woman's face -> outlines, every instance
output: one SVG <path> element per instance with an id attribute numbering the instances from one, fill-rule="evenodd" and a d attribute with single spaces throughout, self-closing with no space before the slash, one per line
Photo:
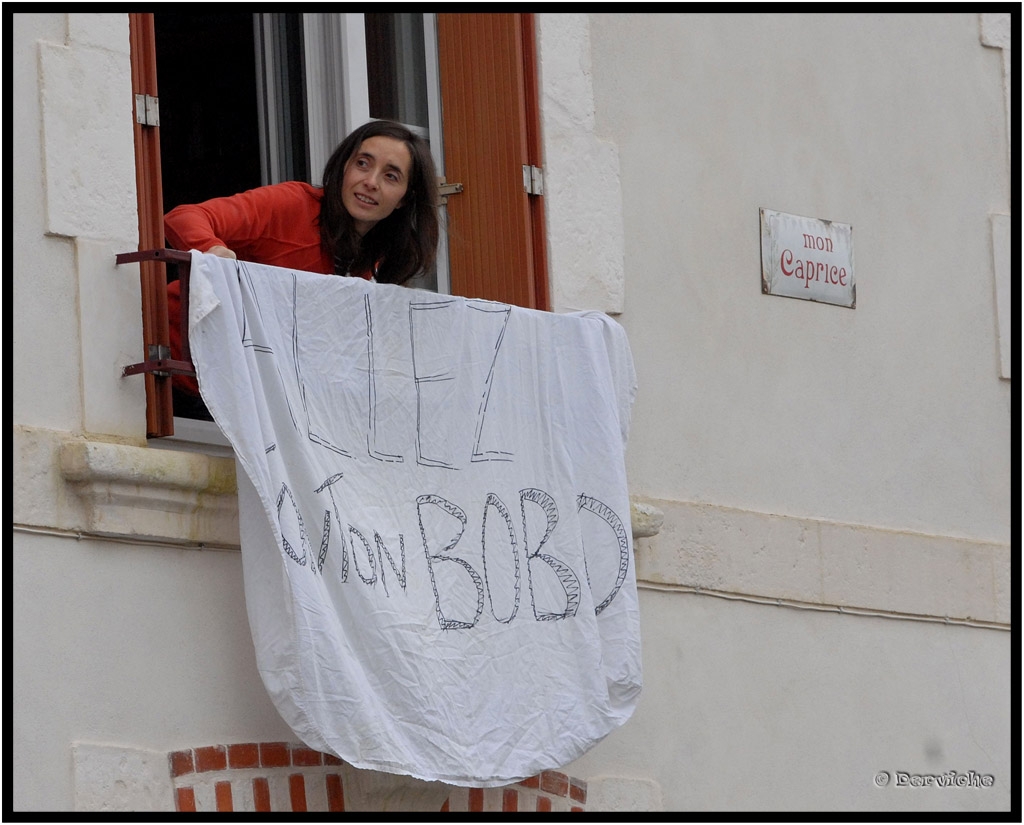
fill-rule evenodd
<path id="1" fill-rule="evenodd" d="M 403 141 L 385 136 L 373 136 L 364 140 L 345 165 L 342 186 L 342 200 L 345 207 L 354 220 L 356 230 L 360 236 L 364 235 L 378 222 L 389 216 L 394 210 L 401 207 L 408 187 L 412 161 L 410 151 Z"/>

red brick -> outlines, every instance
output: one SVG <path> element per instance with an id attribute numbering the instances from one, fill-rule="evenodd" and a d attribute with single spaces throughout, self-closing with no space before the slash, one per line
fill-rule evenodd
<path id="1" fill-rule="evenodd" d="M 558 796 L 567 796 L 569 789 L 569 778 L 564 774 L 553 771 L 544 771 L 541 775 L 541 781 L 540 786 L 543 791 Z"/>
<path id="2" fill-rule="evenodd" d="M 271 812 L 271 807 L 269 785 L 267 778 L 258 777 L 260 778 L 254 778 L 252 783 L 255 809 L 258 812 Z"/>
<path id="3" fill-rule="evenodd" d="M 503 789 L 502 810 L 504 812 L 518 812 L 518 793 L 515 789 L 509 788 Z"/>
<path id="4" fill-rule="evenodd" d="M 444 812 L 446 813 L 450 812 L 450 799 L 446 799 L 445 801 L 439 810 L 440 812 Z"/>
<path id="5" fill-rule="evenodd" d="M 216 811 L 221 812 L 228 812 L 233 811 L 233 804 L 231 783 L 227 781 L 222 781 L 215 784 Z"/>
<path id="6" fill-rule="evenodd" d="M 318 766 L 322 764 L 322 756 L 321 752 L 302 746 L 296 746 L 291 749 L 292 766 Z"/>
<path id="7" fill-rule="evenodd" d="M 540 788 L 540 776 L 536 775 L 525 779 L 520 781 L 518 784 L 524 787 L 531 788 Z"/>
<path id="8" fill-rule="evenodd" d="M 293 774 L 289 776 L 289 790 L 291 805 L 292 812 L 307 812 L 307 807 L 304 777 L 302 774 Z"/>
<path id="9" fill-rule="evenodd" d="M 570 812 L 584 812 L 583 808 L 579 806 L 573 806 L 570 810 Z"/>
<path id="10" fill-rule="evenodd" d="M 332 812 L 344 812 L 344 798 L 342 782 L 340 776 L 336 774 L 328 774 L 326 778 L 328 802 L 328 810 Z"/>
<path id="11" fill-rule="evenodd" d="M 342 760 L 338 757 L 332 754 L 327 753 L 323 753 L 323 764 L 331 766 L 336 765 L 340 765 L 344 764 Z"/>
<path id="12" fill-rule="evenodd" d="M 469 788 L 468 793 L 468 810 L 471 812 L 482 812 L 484 798 L 483 789 L 479 788 Z"/>
<path id="13" fill-rule="evenodd" d="M 202 772 L 220 770 L 224 770 L 227 766 L 226 747 L 218 745 L 194 749 L 196 768 L 196 772 Z"/>
<path id="14" fill-rule="evenodd" d="M 587 795 L 587 786 L 586 782 L 574 778 L 570 778 L 570 785 L 569 794 L 572 799 L 585 804 Z"/>
<path id="15" fill-rule="evenodd" d="M 541 812 L 550 812 L 552 809 L 552 804 L 550 799 L 539 795 L 536 802 L 536 811 Z"/>
<path id="16" fill-rule="evenodd" d="M 170 765 L 172 777 L 177 777 L 188 773 L 192 773 L 195 769 L 192 750 L 183 750 L 170 753 Z"/>
<path id="17" fill-rule="evenodd" d="M 228 764 L 230 768 L 250 768 L 259 766 L 259 746 L 253 742 L 246 744 L 234 744 L 228 746 Z"/>
<path id="18" fill-rule="evenodd" d="M 274 743 L 259 743 L 260 759 L 260 763 L 262 767 L 284 767 L 290 765 L 290 751 L 287 743 L 281 742 Z"/>
<path id="19" fill-rule="evenodd" d="M 196 812 L 194 791 L 192 787 L 183 787 L 176 789 L 176 803 L 177 811 L 182 812 Z"/>

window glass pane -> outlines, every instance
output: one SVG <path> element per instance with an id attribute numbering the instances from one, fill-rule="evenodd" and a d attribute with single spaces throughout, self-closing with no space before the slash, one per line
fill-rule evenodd
<path id="1" fill-rule="evenodd" d="M 423 13 L 367 13 L 365 18 L 370 116 L 374 118 L 395 120 L 411 126 L 429 127 L 428 117 Z"/>
<path id="2" fill-rule="evenodd" d="M 257 15 L 257 52 L 262 90 L 260 99 L 261 113 L 261 146 L 263 157 L 263 184 L 294 180 L 309 181 L 302 14 L 298 13 L 266 13 Z"/>

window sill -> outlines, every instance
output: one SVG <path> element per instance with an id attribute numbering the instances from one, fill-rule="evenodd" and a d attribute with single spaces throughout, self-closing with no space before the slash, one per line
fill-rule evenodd
<path id="1" fill-rule="evenodd" d="M 224 549 L 239 549 L 236 476 L 234 458 L 178 449 L 165 449 L 86 440 L 66 440 L 60 446 L 60 466 L 63 479 L 72 488 L 81 506 L 82 529 L 92 534 Z M 634 499 L 630 502 L 633 538 L 654 536 L 660 530 L 663 514 L 657 508 Z"/>
<path id="2" fill-rule="evenodd" d="M 60 445 L 60 471 L 82 506 L 83 529 L 95 535 L 125 537 L 228 549 L 239 549 L 235 463 L 233 458 L 190 452 L 85 440 L 69 440 Z"/>

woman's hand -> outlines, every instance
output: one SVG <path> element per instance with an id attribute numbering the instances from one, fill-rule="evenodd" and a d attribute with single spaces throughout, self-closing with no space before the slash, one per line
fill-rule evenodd
<path id="1" fill-rule="evenodd" d="M 233 251 L 222 245 L 214 245 L 207 250 L 207 254 L 212 254 L 220 257 L 232 259 L 237 259 L 236 255 Z"/>

